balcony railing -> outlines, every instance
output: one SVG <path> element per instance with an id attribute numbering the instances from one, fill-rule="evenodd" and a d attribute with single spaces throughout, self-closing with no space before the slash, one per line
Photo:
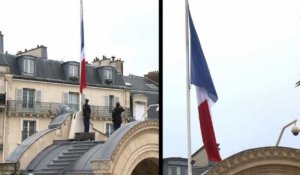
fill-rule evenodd
<path id="1" fill-rule="evenodd" d="M 7 103 L 7 112 L 14 113 L 31 113 L 44 114 L 48 114 L 57 115 L 59 108 L 60 108 L 64 105 L 68 106 L 71 110 L 72 111 L 79 111 L 78 108 L 78 104 L 68 104 L 58 103 L 46 102 L 28 101 L 8 100 Z M 111 117 L 111 111 L 109 106 L 102 106 L 90 105 L 91 109 L 91 113 L 92 117 Z M 129 108 L 125 108 L 125 115 L 130 118 L 132 116 Z"/>

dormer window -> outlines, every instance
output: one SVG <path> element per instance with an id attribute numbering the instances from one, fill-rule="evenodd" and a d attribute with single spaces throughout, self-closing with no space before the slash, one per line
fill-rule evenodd
<path id="1" fill-rule="evenodd" d="M 105 69 L 104 72 L 104 79 L 108 79 L 112 80 L 112 73 L 113 75 L 112 69 Z"/>
<path id="2" fill-rule="evenodd" d="M 79 76 L 79 66 L 77 65 L 69 65 L 69 76 L 70 80 L 77 81 Z"/>
<path id="3" fill-rule="evenodd" d="M 23 70 L 24 74 L 27 75 L 33 76 L 34 74 L 34 69 L 35 71 L 34 66 L 34 60 L 32 59 L 24 59 L 24 63 Z"/>
<path id="4" fill-rule="evenodd" d="M 115 75 L 116 69 L 115 71 L 114 67 L 110 66 L 102 66 L 97 68 L 97 71 L 101 84 L 106 85 L 114 85 L 115 81 Z"/>
<path id="5" fill-rule="evenodd" d="M 110 85 L 111 83 L 112 85 L 113 80 L 112 82 L 113 78 L 113 70 L 111 69 L 104 69 L 104 73 L 103 78 L 104 76 L 104 81 L 105 83 Z"/>

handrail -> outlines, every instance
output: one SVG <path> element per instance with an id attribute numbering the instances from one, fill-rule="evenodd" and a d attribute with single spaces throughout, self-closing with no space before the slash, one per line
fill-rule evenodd
<path id="1" fill-rule="evenodd" d="M 92 127 L 92 129 L 99 133 L 107 138 L 109 137 L 105 136 L 107 135 L 103 133 L 94 127 L 93 123 L 90 122 L 90 124 Z"/>

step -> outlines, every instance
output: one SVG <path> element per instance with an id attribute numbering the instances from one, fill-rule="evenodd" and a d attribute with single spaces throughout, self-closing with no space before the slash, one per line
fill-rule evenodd
<path id="1" fill-rule="evenodd" d="M 50 168 L 46 168 L 41 170 L 44 171 L 51 171 L 54 172 L 52 171 L 59 172 L 61 171 L 64 170 L 64 167 L 52 167 Z"/>
<path id="2" fill-rule="evenodd" d="M 61 153 L 65 156 L 74 156 L 72 155 L 76 156 L 80 156 L 84 153 L 85 153 L 85 151 L 83 152 L 67 152 Z"/>
<path id="3" fill-rule="evenodd" d="M 94 146 L 95 145 L 85 145 L 81 146 L 83 145 L 77 146 L 74 145 L 72 148 L 69 149 L 76 150 L 82 150 L 83 149 L 88 150 Z"/>
<path id="4" fill-rule="evenodd" d="M 62 159 L 54 160 L 51 162 L 55 163 L 66 162 L 72 162 L 78 160 L 73 158 L 71 159 Z"/>
<path id="5" fill-rule="evenodd" d="M 85 152 L 89 150 L 89 149 L 78 148 L 76 149 L 68 149 L 68 152 L 77 152 L 80 153 L 78 152 L 82 153 L 80 152 Z"/>
<path id="6" fill-rule="evenodd" d="M 69 159 L 76 158 L 76 159 L 82 155 L 66 155 L 64 156 L 58 156 L 58 159 L 61 160 Z"/>
<path id="7" fill-rule="evenodd" d="M 92 147 L 96 145 L 97 143 L 98 142 L 91 143 L 93 142 L 85 142 L 81 143 L 77 143 L 73 144 L 74 149 L 75 148 L 78 148 L 87 146 L 88 147 Z"/>
<path id="8" fill-rule="evenodd" d="M 44 171 L 42 172 L 33 172 L 34 175 L 53 175 L 51 174 L 55 175 L 59 175 L 62 174 L 60 175 L 64 174 L 56 171 Z"/>
<path id="9" fill-rule="evenodd" d="M 64 167 L 70 165 L 70 162 L 59 162 L 57 163 L 49 164 L 46 166 L 51 167 Z"/>

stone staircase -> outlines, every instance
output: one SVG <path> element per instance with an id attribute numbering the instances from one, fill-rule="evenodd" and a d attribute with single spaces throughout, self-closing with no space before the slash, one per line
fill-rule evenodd
<path id="1" fill-rule="evenodd" d="M 67 168 L 71 166 L 72 166 L 74 162 L 78 160 L 82 155 L 98 143 L 100 142 L 92 141 L 79 141 L 77 142 L 73 142 L 69 144 L 71 145 L 70 147 L 55 158 L 46 166 L 48 167 L 41 170 L 43 171 L 39 172 L 34 172 L 35 175 L 50 174 L 64 174 L 65 170 L 69 169 Z"/>

